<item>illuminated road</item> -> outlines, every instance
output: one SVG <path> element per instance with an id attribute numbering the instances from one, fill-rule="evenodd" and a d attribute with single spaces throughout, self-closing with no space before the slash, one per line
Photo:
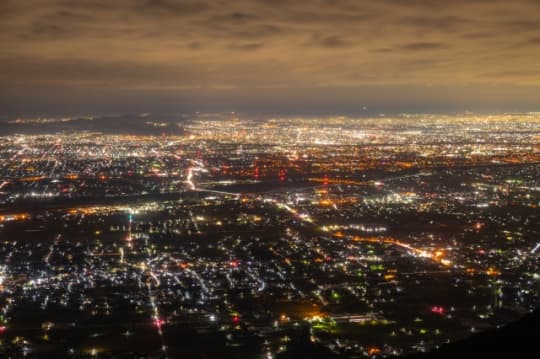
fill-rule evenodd
<path id="1" fill-rule="evenodd" d="M 58 243 L 61 237 L 61 234 L 58 234 L 55 238 L 53 242 L 50 246 L 49 248 L 49 252 L 47 254 L 44 258 L 44 261 L 46 265 L 50 268 L 51 267 L 50 263 L 50 259 L 54 252 L 55 247 Z"/>
<path id="2" fill-rule="evenodd" d="M 436 263 L 441 264 L 445 266 L 449 266 L 453 263 L 450 260 L 446 259 L 421 249 L 415 248 L 408 244 L 395 239 L 387 238 L 381 238 L 373 237 L 365 238 L 357 236 L 347 236 L 347 238 L 356 242 L 381 243 L 388 244 L 406 249 L 420 257 L 430 259 Z"/>
<path id="3" fill-rule="evenodd" d="M 142 263 L 135 264 L 129 262 L 129 255 L 125 253 L 124 248 L 120 248 L 119 253 L 114 253 L 111 255 L 120 255 L 120 263 L 139 270 L 138 281 L 139 288 L 144 291 L 144 295 L 148 298 L 148 304 L 152 314 L 152 323 L 155 327 L 161 342 L 161 350 L 166 355 L 167 348 L 163 333 L 163 325 L 166 322 L 161 318 L 159 308 L 153 290 L 160 287 L 161 283 L 158 277 L 154 272 L 153 263 L 152 263 L 155 259 L 151 257 L 151 252 L 147 241 L 142 241 L 140 244 L 139 252 L 148 254 L 146 258 Z M 128 227 L 127 246 L 129 250 L 133 249 L 133 239 L 131 234 L 133 218 L 133 210 L 129 207 Z M 143 276 L 148 276 L 146 283 L 143 283 Z"/>

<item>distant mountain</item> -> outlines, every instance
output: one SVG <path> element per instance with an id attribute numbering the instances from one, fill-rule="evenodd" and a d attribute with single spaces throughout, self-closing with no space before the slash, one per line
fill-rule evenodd
<path id="1" fill-rule="evenodd" d="M 59 118 L 50 119 L 46 118 L 38 119 L 13 119 L 0 122 L 0 133 L 5 134 L 36 134 L 83 131 L 100 132 L 111 134 L 125 134 L 148 135 L 173 134 L 183 134 L 183 128 L 179 119 L 166 119 L 148 114 L 142 114 L 138 115 L 107 116 L 95 117 L 81 117 Z"/>

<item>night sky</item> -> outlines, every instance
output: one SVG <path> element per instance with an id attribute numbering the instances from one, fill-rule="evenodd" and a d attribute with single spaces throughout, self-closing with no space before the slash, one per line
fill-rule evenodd
<path id="1" fill-rule="evenodd" d="M 372 1 L 350 0 L 232 0 L 228 1 L 196 0 L 108 0 L 98 1 L 70 0 L 0 0 L 0 116 L 31 115 L 204 111 L 241 111 L 259 113 L 366 113 L 484 111 L 540 111 L 540 1 L 536 0 L 382 0 Z"/>

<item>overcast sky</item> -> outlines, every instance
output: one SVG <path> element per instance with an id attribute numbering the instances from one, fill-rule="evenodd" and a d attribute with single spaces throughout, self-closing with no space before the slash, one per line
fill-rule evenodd
<path id="1" fill-rule="evenodd" d="M 234 110 L 259 112 L 334 113 L 415 111 L 419 112 L 540 110 L 540 0 L 375 0 L 371 1 L 353 0 L 102 0 L 0 0 L 0 115 L 203 111 Z"/>

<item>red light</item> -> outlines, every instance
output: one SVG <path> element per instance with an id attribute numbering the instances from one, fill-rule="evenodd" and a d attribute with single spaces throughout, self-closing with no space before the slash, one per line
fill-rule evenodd
<path id="1" fill-rule="evenodd" d="M 230 166 L 226 164 L 223 164 L 221 167 L 221 171 L 223 175 L 227 175 L 229 172 Z"/>
<path id="2" fill-rule="evenodd" d="M 7 329 L 7 327 L 5 326 L 0 326 L 0 333 L 4 333 Z"/>
<path id="3" fill-rule="evenodd" d="M 155 319 L 154 321 L 154 325 L 155 324 L 157 328 L 161 329 L 162 325 L 165 324 L 165 321 L 161 319 Z"/>
<path id="4" fill-rule="evenodd" d="M 240 317 L 238 315 L 234 315 L 232 318 L 232 322 L 235 324 L 239 324 L 240 322 Z"/>
<path id="5" fill-rule="evenodd" d="M 237 260 L 233 260 L 230 262 L 230 266 L 234 268 L 235 268 L 239 266 L 239 261 Z"/>
<path id="6" fill-rule="evenodd" d="M 431 308 L 431 312 L 437 314 L 443 315 L 444 313 L 444 308 L 441 306 L 434 306 Z"/>
<path id="7" fill-rule="evenodd" d="M 280 169 L 279 172 L 279 179 L 282 183 L 283 182 L 286 180 L 286 173 L 285 169 Z"/>

